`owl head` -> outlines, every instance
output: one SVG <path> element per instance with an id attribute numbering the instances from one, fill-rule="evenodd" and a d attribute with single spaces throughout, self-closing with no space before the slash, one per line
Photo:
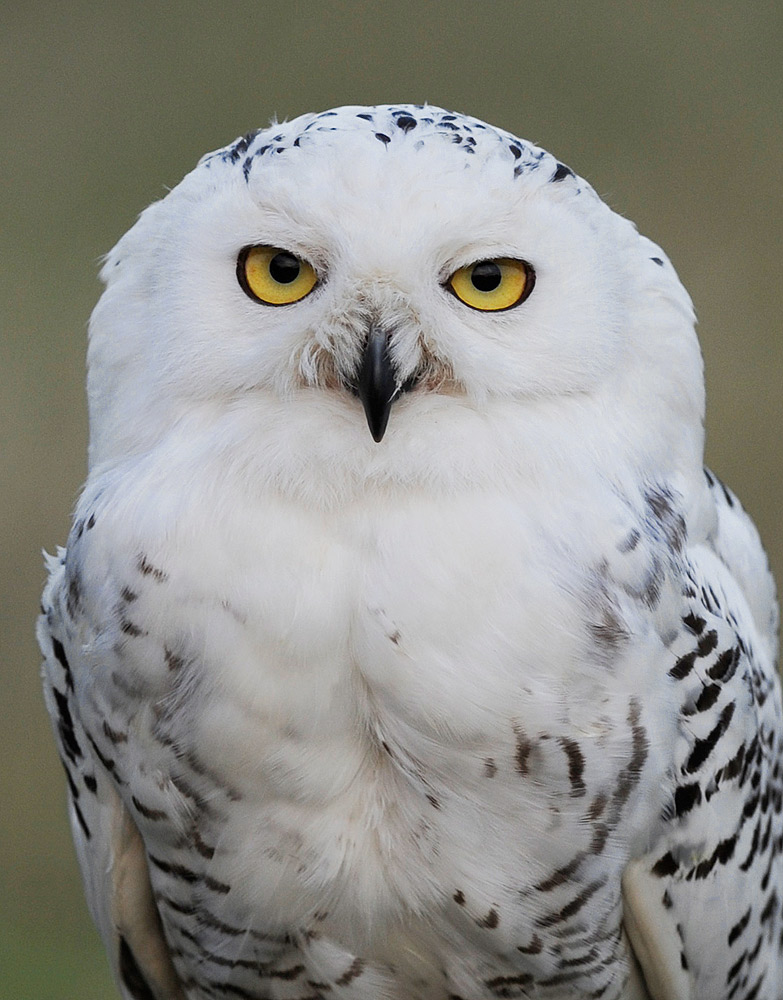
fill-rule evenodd
<path id="1" fill-rule="evenodd" d="M 476 119 L 428 106 L 341 107 L 256 131 L 205 157 L 166 197 L 146 210 L 108 256 L 101 274 L 107 287 L 91 320 L 89 362 L 91 465 L 101 468 L 153 449 L 168 435 L 210 426 L 239 448 L 328 456 L 330 462 L 400 463 L 428 450 L 464 463 L 467 441 L 476 460 L 501 439 L 516 463 L 548 449 L 567 460 L 565 441 L 581 437 L 585 446 L 627 453 L 628 461 L 701 462 L 702 372 L 690 301 L 664 253 L 605 205 L 586 182 L 546 151 Z"/>

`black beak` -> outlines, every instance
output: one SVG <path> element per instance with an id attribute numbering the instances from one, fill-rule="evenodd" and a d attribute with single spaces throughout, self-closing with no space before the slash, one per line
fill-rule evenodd
<path id="1" fill-rule="evenodd" d="M 369 428 L 374 440 L 380 442 L 386 430 L 392 403 L 402 389 L 409 386 L 402 386 L 398 383 L 394 366 L 388 349 L 389 333 L 384 328 L 373 323 L 370 327 L 360 366 L 357 374 L 356 391 L 363 405 Z"/>

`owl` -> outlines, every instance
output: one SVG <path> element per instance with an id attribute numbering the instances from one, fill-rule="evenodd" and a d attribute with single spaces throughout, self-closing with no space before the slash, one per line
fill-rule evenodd
<path id="1" fill-rule="evenodd" d="M 691 303 L 665 253 L 604 204 L 586 182 L 544 150 L 476 119 L 428 106 L 343 107 L 250 133 L 208 156 L 120 240 L 101 270 L 106 288 L 91 318 L 89 351 L 90 469 L 66 548 L 50 561 L 39 627 L 46 700 L 67 777 L 71 823 L 88 899 L 124 1000 L 622 1000 L 779 1000 L 783 995 L 783 720 L 775 669 L 777 616 L 772 578 L 755 528 L 734 494 L 703 466 L 703 375 Z"/>

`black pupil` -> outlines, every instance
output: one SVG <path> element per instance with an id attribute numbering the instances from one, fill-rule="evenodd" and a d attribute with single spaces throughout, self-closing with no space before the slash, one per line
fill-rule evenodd
<path id="1" fill-rule="evenodd" d="M 500 267 L 495 263 L 491 261 L 483 261 L 476 264 L 471 273 L 471 279 L 473 284 L 476 289 L 482 292 L 490 292 L 495 290 L 499 286 L 502 276 Z"/>
<path id="2" fill-rule="evenodd" d="M 300 263 L 298 259 L 290 253 L 284 252 L 280 252 L 271 259 L 269 266 L 269 272 L 272 278 L 277 282 L 281 284 L 287 284 L 293 282 L 299 276 L 300 270 Z"/>

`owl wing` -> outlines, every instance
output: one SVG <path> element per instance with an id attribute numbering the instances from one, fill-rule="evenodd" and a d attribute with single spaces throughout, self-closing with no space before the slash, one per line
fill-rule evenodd
<path id="1" fill-rule="evenodd" d="M 662 818 L 662 831 L 647 853 L 629 863 L 623 879 L 624 924 L 653 1000 L 685 1000 L 689 999 L 778 1000 L 783 995 L 781 889 L 783 881 L 783 730 L 779 685 L 775 671 L 777 613 L 772 578 L 755 528 L 735 496 L 708 472 L 707 479 L 715 510 L 715 527 L 704 543 L 687 551 L 681 622 L 671 646 L 673 657 L 668 673 L 680 692 L 680 723 L 671 778 L 671 798 Z"/>
<path id="2" fill-rule="evenodd" d="M 56 557 L 48 559 L 49 579 L 42 599 L 42 612 L 38 624 L 38 639 L 44 654 L 43 677 L 45 698 L 67 779 L 70 821 L 89 908 L 106 946 L 120 991 L 125 1000 L 185 1000 L 169 956 L 152 893 L 145 851 L 138 829 L 118 794 L 109 773 L 111 762 L 104 759 L 82 725 L 75 690 L 76 677 L 69 661 L 77 627 L 74 614 L 75 595 L 66 587 L 64 549 Z"/>

